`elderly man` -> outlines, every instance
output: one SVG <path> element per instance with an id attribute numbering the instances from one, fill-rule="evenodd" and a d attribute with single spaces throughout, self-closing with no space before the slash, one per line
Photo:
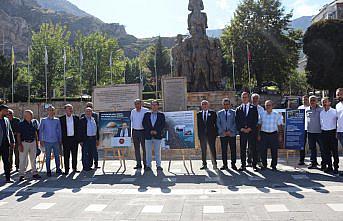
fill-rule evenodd
<path id="1" fill-rule="evenodd" d="M 210 150 L 213 167 L 214 170 L 219 169 L 217 168 L 216 153 L 216 141 L 218 129 L 217 128 L 217 115 L 215 111 L 209 110 L 209 103 L 206 99 L 201 102 L 201 111 L 197 113 L 197 123 L 198 135 L 200 143 L 202 155 L 202 160 L 203 164 L 201 168 L 199 169 L 203 170 L 207 169 L 207 146 L 208 144 Z"/>
<path id="2" fill-rule="evenodd" d="M 235 118 L 237 129 L 240 135 L 240 152 L 242 167 L 241 165 L 240 171 L 246 171 L 246 162 L 247 144 L 250 151 L 252 156 L 252 164 L 254 171 L 257 171 L 257 163 L 258 157 L 256 145 L 256 136 L 258 120 L 258 112 L 257 107 L 249 103 L 249 93 L 243 92 L 241 96 L 242 103 L 236 110 L 236 116 Z"/>
<path id="3" fill-rule="evenodd" d="M 336 137 L 337 121 L 337 113 L 335 109 L 331 108 L 331 103 L 329 98 L 327 97 L 326 97 L 322 99 L 323 110 L 320 114 L 320 121 L 322 133 L 322 140 L 325 159 L 325 166 L 327 167 L 324 171 L 324 172 L 329 173 L 333 172 L 334 174 L 338 174 L 339 163 L 338 146 L 338 141 Z M 334 161 L 333 165 L 331 157 L 333 157 Z"/>
<path id="4" fill-rule="evenodd" d="M 338 88 L 336 92 L 336 95 L 338 102 L 336 106 L 337 116 L 337 136 L 342 146 L 343 144 L 343 88 Z"/>
<path id="5" fill-rule="evenodd" d="M 10 148 L 9 159 L 10 165 L 10 169 L 11 171 L 13 167 L 13 163 L 14 163 L 17 171 L 19 170 L 19 157 L 18 142 L 16 142 L 15 146 Z M 14 111 L 11 109 L 8 110 L 8 114 L 7 116 L 10 122 L 12 130 L 14 134 L 15 140 L 16 138 L 18 129 L 20 121 L 20 119 L 14 116 Z M 15 156 L 15 160 L 13 160 L 13 155 Z"/>
<path id="6" fill-rule="evenodd" d="M 60 117 L 60 121 L 62 133 L 63 153 L 64 157 L 65 171 L 65 175 L 69 175 L 70 163 L 70 156 L 71 154 L 72 162 L 72 168 L 74 173 L 78 173 L 77 166 L 78 141 L 79 119 L 79 117 L 73 114 L 73 107 L 71 104 L 67 104 L 64 108 L 65 108 L 65 115 Z"/>
<path id="7" fill-rule="evenodd" d="M 320 114 L 323 109 L 323 108 L 318 105 L 318 100 L 316 96 L 310 96 L 309 101 L 310 99 L 310 107 L 308 107 L 305 111 L 307 126 L 308 136 L 309 148 L 311 152 L 311 165 L 307 168 L 312 169 L 317 169 L 318 164 L 317 159 L 317 144 L 319 145 L 321 152 L 322 163 L 321 164 L 321 169 L 324 170 L 325 168 L 325 160 L 323 147 L 321 137 L 321 129 L 320 118 Z"/>
<path id="8" fill-rule="evenodd" d="M 271 165 L 272 169 L 276 171 L 277 170 L 276 165 L 277 167 L 278 152 L 279 144 L 283 142 L 282 131 L 283 120 L 280 114 L 273 111 L 273 102 L 269 100 L 265 102 L 266 111 L 261 114 L 258 124 L 258 129 L 259 133 L 258 136 L 258 140 L 261 141 L 261 145 L 262 149 L 261 153 L 262 163 L 262 170 L 267 169 L 267 151 L 269 147 L 271 150 L 272 160 Z"/>
<path id="9" fill-rule="evenodd" d="M 305 118 L 305 134 L 303 150 L 300 150 L 300 160 L 298 164 L 298 165 L 303 166 L 301 165 L 305 165 L 305 151 L 307 140 L 307 121 Z M 309 97 L 306 95 L 305 94 L 302 98 L 302 101 L 303 105 L 299 106 L 298 109 L 301 110 L 307 110 L 305 109 L 309 108 Z M 306 114 L 305 117 L 306 119 Z"/>
<path id="10" fill-rule="evenodd" d="M 131 112 L 130 118 L 131 122 L 132 132 L 132 137 L 134 146 L 136 162 L 136 167 L 135 165 L 134 169 L 140 169 L 142 168 L 142 160 L 143 162 L 144 168 L 146 167 L 146 159 L 145 140 L 143 122 L 143 120 L 145 113 L 149 111 L 149 110 L 143 107 L 142 106 L 142 102 L 140 99 L 136 99 L 134 103 L 135 107 Z M 143 161 L 141 155 L 141 150 L 142 148 L 143 156 Z"/>
<path id="11" fill-rule="evenodd" d="M 146 113 L 145 114 L 143 120 L 143 124 L 145 135 L 146 158 L 146 171 L 150 171 L 151 169 L 152 155 L 152 149 L 154 146 L 155 159 L 158 172 L 164 170 L 161 166 L 161 142 L 163 135 L 163 131 L 165 127 L 165 116 L 163 113 L 159 112 L 159 102 L 155 100 L 151 102 L 151 111 Z"/>
<path id="12" fill-rule="evenodd" d="M 42 119 L 39 129 L 39 138 L 41 146 L 45 148 L 46 158 L 47 177 L 51 177 L 50 160 L 51 162 L 51 152 L 53 151 L 56 167 L 56 174 L 61 176 L 62 172 L 60 168 L 60 161 L 59 157 L 61 144 L 62 144 L 61 125 L 59 120 L 60 119 L 55 117 L 55 109 L 53 106 L 49 106 L 47 110 L 48 110 L 48 117 Z"/>
<path id="13" fill-rule="evenodd" d="M 6 183 L 11 183 L 13 182 L 10 177 L 10 172 L 9 155 L 9 151 L 10 147 L 14 147 L 15 143 L 15 139 L 13 133 L 10 123 L 7 117 L 9 107 L 3 104 L 1 105 L 0 106 L 0 155 L 2 159 L 4 167 L 5 175 L 6 179 Z"/>
<path id="14" fill-rule="evenodd" d="M 30 110 L 24 110 L 24 120 L 19 123 L 17 134 L 17 140 L 19 148 L 19 155 L 20 159 L 19 170 L 19 180 L 20 182 L 25 180 L 25 175 L 28 163 L 28 157 L 30 160 L 32 176 L 35 180 L 41 178 L 37 171 L 36 164 L 36 156 L 38 144 L 38 129 L 37 125 L 33 123 L 33 112 Z"/>
<path id="15" fill-rule="evenodd" d="M 257 108 L 259 119 L 260 117 L 264 111 L 264 109 L 260 104 L 260 95 L 256 93 L 255 93 L 251 95 L 251 98 L 252 104 Z M 256 144 L 257 154 L 257 160 L 260 166 L 262 166 L 261 161 L 261 144 L 258 140 Z M 251 161 L 252 157 L 251 151 L 248 151 L 248 165 L 251 164 L 252 160 Z"/>
<path id="16" fill-rule="evenodd" d="M 228 145 L 230 145 L 231 157 L 231 166 L 233 170 L 237 170 L 236 163 L 236 137 L 237 133 L 235 119 L 235 111 L 231 109 L 231 103 L 229 99 L 228 98 L 224 98 L 222 102 L 223 106 L 222 110 L 218 112 L 217 117 L 217 123 L 218 133 L 220 137 L 221 144 L 222 156 L 223 166 L 219 169 L 222 170 L 227 170 L 228 168 L 227 155 Z"/>
<path id="17" fill-rule="evenodd" d="M 83 170 L 88 171 L 90 171 L 93 163 L 94 158 L 97 158 L 97 147 L 99 139 L 98 121 L 93 116 L 93 112 L 92 108 L 88 107 L 85 110 L 85 114 L 83 118 L 80 120 L 79 139 L 81 143 L 80 143 L 82 147 L 82 160 Z M 94 169 L 98 168 L 96 164 Z"/>

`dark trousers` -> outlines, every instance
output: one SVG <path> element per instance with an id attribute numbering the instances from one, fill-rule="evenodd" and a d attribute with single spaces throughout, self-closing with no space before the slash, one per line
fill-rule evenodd
<path id="1" fill-rule="evenodd" d="M 208 145 L 210 150 L 211 156 L 211 158 L 213 166 L 215 166 L 217 165 L 216 158 L 216 149 L 215 145 L 216 141 L 216 137 L 210 137 L 204 136 L 199 138 L 200 142 L 201 149 L 202 153 L 202 158 L 203 166 L 206 166 L 207 164 L 206 160 L 207 158 L 207 145 Z"/>
<path id="2" fill-rule="evenodd" d="M 267 167 L 267 154 L 268 149 L 272 149 L 271 150 L 272 159 L 271 166 L 274 167 L 277 165 L 278 155 L 279 142 L 278 138 L 278 134 L 277 132 L 273 133 L 267 133 L 261 132 L 261 140 L 262 146 L 261 144 L 262 149 L 261 153 L 262 163 L 264 167 Z"/>
<path id="3" fill-rule="evenodd" d="M 146 156 L 145 141 L 144 130 L 133 130 L 132 136 L 133 140 L 134 148 L 135 152 L 135 156 L 137 164 L 137 166 L 142 166 L 141 148 L 142 148 L 143 154 L 143 165 L 146 166 Z"/>
<path id="4" fill-rule="evenodd" d="M 310 159 L 312 164 L 314 165 L 318 165 L 317 158 L 317 144 L 318 144 L 320 148 L 322 161 L 322 166 L 325 161 L 323 152 L 324 153 L 321 137 L 321 133 L 308 133 L 308 136 L 309 148 L 311 152 L 311 159 Z"/>
<path id="5" fill-rule="evenodd" d="M 226 166 L 228 165 L 227 159 L 228 145 L 230 146 L 231 156 L 231 164 L 234 165 L 236 164 L 236 136 L 234 137 L 220 137 L 221 144 L 222 156 L 223 165 Z"/>
<path id="6" fill-rule="evenodd" d="M 304 143 L 303 150 L 300 150 L 300 162 L 304 162 L 305 160 L 305 152 L 307 141 L 307 131 L 305 131 L 304 136 Z"/>
<path id="7" fill-rule="evenodd" d="M 257 159 L 258 153 L 257 155 L 256 140 L 256 132 L 254 131 L 248 134 L 240 132 L 240 154 L 242 166 L 246 166 L 246 161 L 247 145 L 248 143 L 248 150 L 250 150 L 252 162 L 252 165 L 255 167 L 257 163 Z"/>
<path id="8" fill-rule="evenodd" d="M 9 154 L 9 159 L 10 169 L 14 168 L 13 167 L 13 162 L 15 165 L 16 169 L 19 169 L 19 149 L 17 143 L 16 143 L 14 147 L 10 147 Z M 13 156 L 14 154 L 14 159 L 16 160 L 13 160 Z"/>
<path id="9" fill-rule="evenodd" d="M 3 163 L 4 168 L 5 176 L 7 180 L 10 179 L 10 169 L 9 156 L 9 152 L 10 148 L 8 142 L 9 141 L 3 141 L 0 147 L 0 153 Z"/>
<path id="10" fill-rule="evenodd" d="M 73 170 L 77 170 L 77 160 L 78 146 L 78 142 L 76 138 L 74 137 L 66 137 L 63 141 L 63 151 L 65 168 L 66 172 L 68 172 L 70 168 L 70 154 L 72 158 L 72 168 Z"/>
<path id="11" fill-rule="evenodd" d="M 88 170 L 91 169 L 93 162 L 95 154 L 96 146 L 96 137 L 89 137 L 83 142 L 82 153 L 82 160 L 83 168 L 84 170 Z"/>
<path id="12" fill-rule="evenodd" d="M 339 166 L 338 145 L 338 141 L 336 137 L 336 130 L 332 130 L 330 131 L 322 131 L 322 135 L 323 149 L 325 157 L 325 165 L 331 168 L 332 168 L 333 165 L 336 170 Z M 332 156 L 334 160 L 334 162 L 332 165 Z"/>

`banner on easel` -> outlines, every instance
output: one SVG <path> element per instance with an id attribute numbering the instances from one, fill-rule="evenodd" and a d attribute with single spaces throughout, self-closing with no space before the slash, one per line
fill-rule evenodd
<path id="1" fill-rule="evenodd" d="M 286 113 L 285 137 L 285 149 L 292 150 L 303 150 L 304 148 L 305 136 L 305 111 L 300 109 L 298 110 L 287 110 Z"/>
<path id="2" fill-rule="evenodd" d="M 131 137 L 130 111 L 123 111 L 119 112 L 99 112 L 99 125 L 100 143 L 99 147 L 100 149 L 112 147 L 113 148 L 128 148 L 132 146 Z"/>

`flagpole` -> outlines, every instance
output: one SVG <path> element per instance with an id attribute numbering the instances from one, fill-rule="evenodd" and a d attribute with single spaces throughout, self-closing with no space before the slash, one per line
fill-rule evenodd
<path id="1" fill-rule="evenodd" d="M 111 85 L 113 85 L 113 77 L 112 64 L 112 52 L 111 50 L 110 59 L 110 69 L 111 81 Z"/>
<path id="2" fill-rule="evenodd" d="M 170 74 L 172 78 L 173 76 L 173 59 L 172 50 L 170 50 L 170 65 L 171 73 Z"/>
<path id="3" fill-rule="evenodd" d="M 158 98 L 158 87 L 157 72 L 157 50 L 155 47 L 155 57 L 154 61 L 155 71 L 155 81 L 156 85 L 155 88 L 156 92 L 155 90 L 155 96 L 157 100 Z"/>
<path id="4" fill-rule="evenodd" d="M 251 75 L 250 66 L 250 62 L 251 56 L 248 43 L 247 42 L 247 47 L 248 61 L 248 68 L 249 82 L 249 88 L 250 94 L 252 92 L 251 87 Z"/>
<path id="5" fill-rule="evenodd" d="M 64 102 L 66 102 L 66 53 L 65 48 L 64 46 L 63 51 L 64 69 Z"/>
<path id="6" fill-rule="evenodd" d="M 28 74 L 28 104 L 30 104 L 30 47 L 28 47 L 28 56 L 27 54 L 28 58 L 28 68 L 27 66 Z"/>
<path id="7" fill-rule="evenodd" d="M 80 58 L 79 56 L 80 70 L 79 68 L 80 74 L 80 98 L 82 103 L 82 73 L 83 57 L 82 48 L 80 48 L 79 50 L 79 54 Z"/>
<path id="8" fill-rule="evenodd" d="M 46 94 L 46 104 L 48 101 L 48 82 L 47 69 L 48 59 L 47 48 L 45 45 L 45 82 L 46 92 L 45 90 Z"/>
<path id="9" fill-rule="evenodd" d="M 12 73 L 11 77 L 12 83 L 12 98 L 11 100 L 13 104 L 14 102 L 14 67 L 15 59 L 14 55 L 15 57 L 14 52 L 14 48 L 12 45 L 12 64 L 11 62 L 12 71 L 11 69 Z"/>
<path id="10" fill-rule="evenodd" d="M 97 87 L 98 78 L 97 67 L 98 63 L 97 54 L 97 49 L 96 51 L 96 59 L 95 72 L 95 84 Z"/>
<path id="11" fill-rule="evenodd" d="M 233 46 L 231 46 L 232 54 L 232 64 L 233 78 L 233 85 L 234 91 L 236 91 L 236 87 L 235 74 L 235 64 L 234 51 Z"/>

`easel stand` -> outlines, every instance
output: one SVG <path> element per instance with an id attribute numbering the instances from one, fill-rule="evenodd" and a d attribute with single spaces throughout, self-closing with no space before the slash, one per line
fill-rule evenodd
<path id="1" fill-rule="evenodd" d="M 105 172 L 105 164 L 106 160 L 119 160 L 120 162 L 120 166 L 117 171 L 116 173 L 117 173 L 121 170 L 122 166 L 124 170 L 122 172 L 123 174 L 126 170 L 125 153 L 126 149 L 122 148 L 104 148 L 104 154 L 102 170 L 104 174 Z M 109 154 L 112 154 L 112 156 L 109 156 Z"/>
<path id="2" fill-rule="evenodd" d="M 181 149 L 182 153 L 183 164 L 185 169 L 186 169 L 187 174 L 190 174 L 190 173 L 186 164 L 186 158 L 185 150 L 183 149 Z M 188 154 L 188 158 L 187 160 L 189 160 L 190 166 L 190 170 L 192 173 L 193 174 L 195 174 L 193 170 L 192 161 L 190 156 Z M 171 167 L 171 164 L 172 160 L 170 158 L 168 166 L 168 172 L 172 172 L 170 171 Z"/>

